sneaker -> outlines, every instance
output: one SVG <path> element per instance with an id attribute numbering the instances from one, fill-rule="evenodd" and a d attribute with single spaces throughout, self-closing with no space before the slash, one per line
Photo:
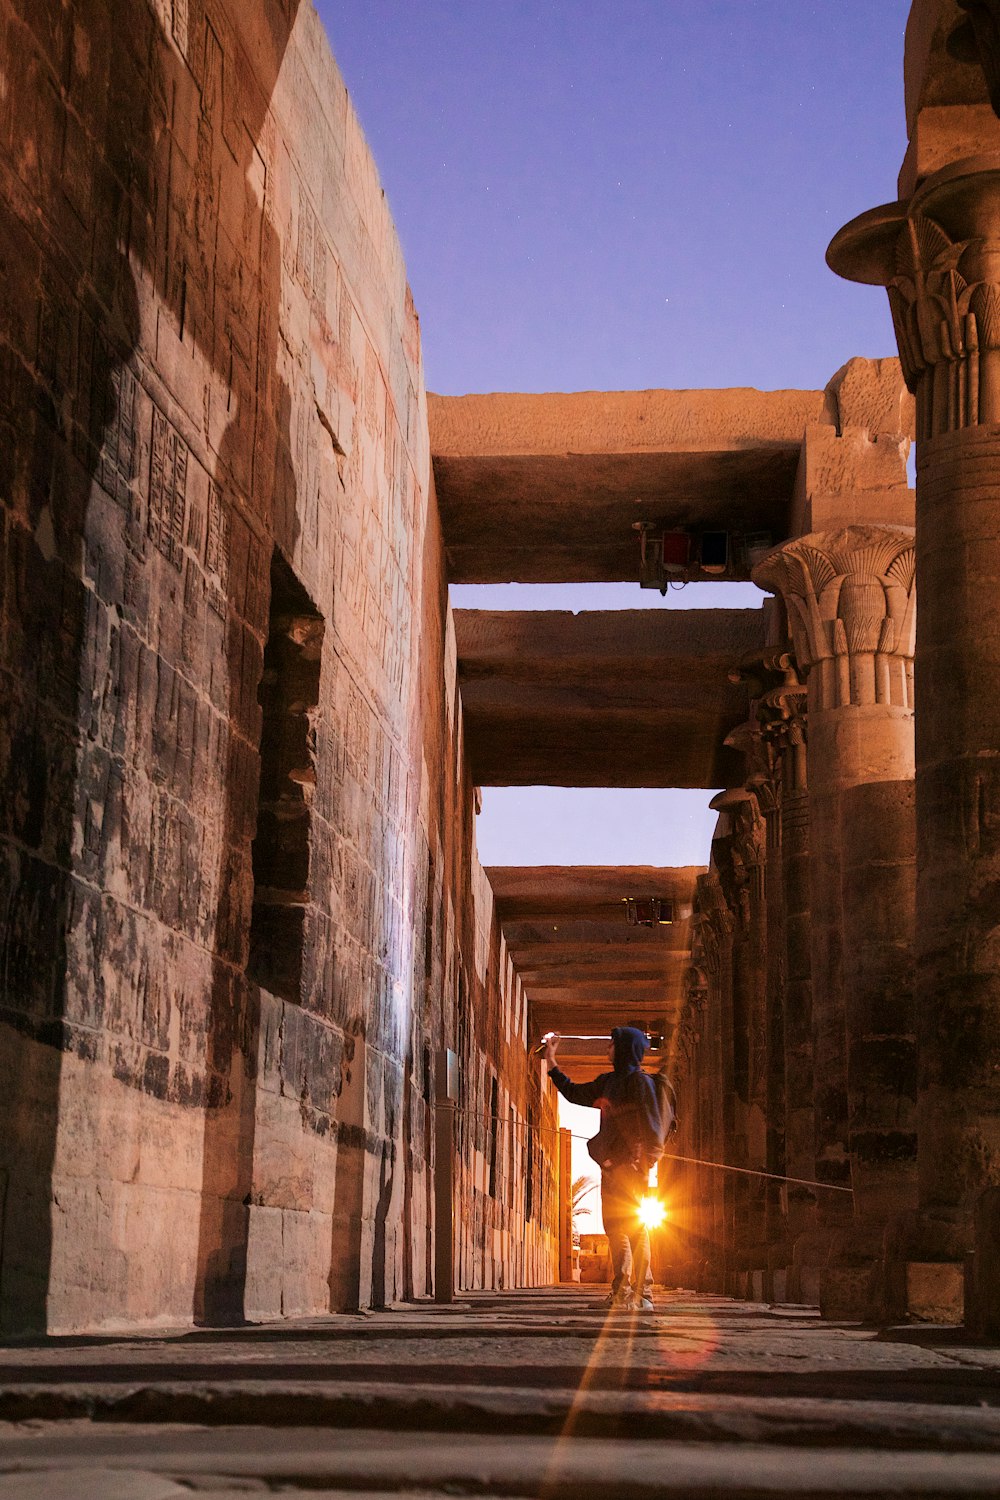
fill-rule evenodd
<path id="1" fill-rule="evenodd" d="M 624 1286 L 611 1291 L 601 1304 L 602 1308 L 606 1310 L 615 1310 L 626 1311 L 632 1309 L 633 1302 L 631 1288 Z"/>
<path id="2" fill-rule="evenodd" d="M 631 1305 L 633 1310 L 646 1313 L 655 1311 L 654 1304 L 651 1298 L 647 1296 L 643 1296 L 638 1298 L 633 1299 Z"/>

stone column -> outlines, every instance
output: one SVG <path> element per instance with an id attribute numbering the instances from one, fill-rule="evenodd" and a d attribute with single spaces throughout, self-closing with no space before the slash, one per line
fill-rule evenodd
<path id="1" fill-rule="evenodd" d="M 755 795 L 745 787 L 727 789 L 713 798 L 710 806 L 721 814 L 713 840 L 712 857 L 732 926 L 731 955 L 730 1056 L 733 1113 L 726 1161 L 736 1167 L 766 1171 L 766 1037 L 767 975 L 766 961 L 767 915 L 764 896 L 766 848 L 766 826 Z M 753 1296 L 754 1271 L 761 1290 L 767 1265 L 764 1180 L 747 1172 L 733 1175 L 728 1185 L 733 1203 L 731 1270 L 736 1277 L 737 1295 Z"/>
<path id="2" fill-rule="evenodd" d="M 792 1247 L 815 1226 L 816 1192 L 805 1184 L 815 1174 L 815 1125 L 813 1049 L 810 866 L 809 861 L 810 831 L 807 768 L 805 698 L 807 692 L 790 652 L 777 652 L 772 666 L 782 674 L 782 682 L 767 693 L 763 706 L 773 716 L 764 730 L 774 755 L 779 825 L 783 954 L 781 1041 L 783 1063 L 784 1173 L 798 1180 L 785 1185 L 786 1233 Z M 804 1300 L 798 1274 L 786 1251 L 788 1301 Z"/>
<path id="3" fill-rule="evenodd" d="M 761 1102 L 764 1125 L 764 1163 L 767 1171 L 775 1175 L 764 1186 L 764 1234 L 768 1249 L 768 1276 L 765 1286 L 765 1300 L 784 1300 L 784 1283 L 781 1298 L 776 1298 L 774 1272 L 786 1267 L 787 1210 L 781 1182 L 777 1180 L 785 1171 L 786 1079 L 784 1048 L 785 1005 L 784 1000 L 785 960 L 784 888 L 782 859 L 780 801 L 773 780 L 753 786 L 765 826 L 764 906 L 766 915 L 765 1004 L 763 1023 L 764 1073 Z"/>
<path id="4" fill-rule="evenodd" d="M 670 1204 L 667 1242 L 672 1269 L 665 1276 L 680 1285 L 702 1289 L 705 1277 L 706 1245 L 711 1236 L 710 1219 L 716 1175 L 696 1162 L 710 1159 L 711 1124 L 709 1109 L 713 1076 L 707 1024 L 708 986 L 706 974 L 694 964 L 685 972 L 683 1014 L 674 1039 L 675 1084 L 679 1102 L 677 1134 L 669 1140 L 658 1174 L 658 1182 Z"/>
<path id="5" fill-rule="evenodd" d="M 784 1174 L 811 1179 L 815 1170 L 808 883 L 808 827 L 804 703 L 806 692 L 789 649 L 771 647 L 744 660 L 730 675 L 747 683 L 752 699 L 749 719 L 728 735 L 726 744 L 744 754 L 747 774 L 744 789 L 725 793 L 712 804 L 731 803 L 734 814 L 749 829 L 761 820 L 764 828 L 763 898 L 756 915 L 764 954 L 759 993 L 758 1068 L 751 1067 L 750 1120 L 763 1123 L 763 1142 L 750 1140 L 750 1162 L 776 1175 L 763 1190 L 766 1255 L 765 1295 L 768 1300 L 802 1300 L 791 1271 L 794 1242 L 812 1225 L 815 1197 L 811 1188 L 779 1181 Z M 746 804 L 757 810 L 749 821 L 744 813 Z"/>
<path id="6" fill-rule="evenodd" d="M 915 1195 L 915 1069 L 912 1012 L 913 852 L 912 832 L 914 564 L 913 533 L 906 527 L 851 526 L 798 539 L 773 552 L 755 571 L 756 582 L 784 597 L 796 658 L 807 679 L 810 834 L 811 948 L 816 1177 L 836 1187 L 854 1187 L 854 1199 L 835 1192 L 819 1193 L 818 1221 L 825 1230 L 850 1227 L 850 1235 L 826 1238 L 834 1259 L 858 1260 L 871 1270 L 880 1257 L 882 1233 L 893 1214 L 912 1205 Z M 868 1294 L 858 1276 L 835 1308 L 834 1281 L 827 1277 L 826 1299 L 832 1316 L 865 1312 Z"/>
<path id="7" fill-rule="evenodd" d="M 925 180 L 910 200 L 870 211 L 842 229 L 828 249 L 828 263 L 842 276 L 887 287 L 904 374 L 918 409 L 916 532 L 922 602 L 915 670 L 921 707 L 917 728 L 916 763 L 918 877 L 916 1001 L 919 1043 L 919 1216 L 909 1253 L 916 1260 L 957 1261 L 972 1248 L 976 1201 L 1000 1179 L 1000 949 L 997 893 L 1000 888 L 1000 155 L 955 162 Z"/>

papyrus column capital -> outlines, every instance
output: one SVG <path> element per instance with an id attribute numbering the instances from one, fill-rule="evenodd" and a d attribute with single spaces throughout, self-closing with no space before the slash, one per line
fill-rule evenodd
<path id="1" fill-rule="evenodd" d="M 841 277 L 887 288 L 904 379 L 917 400 L 917 442 L 948 432 L 1000 422 L 1000 156 L 993 154 L 953 163 L 928 178 L 908 202 L 896 202 L 867 211 L 839 230 L 827 250 L 827 263 Z"/>
<path id="2" fill-rule="evenodd" d="M 879 704 L 912 710 L 912 668 L 915 635 L 914 534 L 910 527 L 851 526 L 794 539 L 771 552 L 752 572 L 757 585 L 783 597 L 797 664 L 809 680 L 809 712 Z"/>

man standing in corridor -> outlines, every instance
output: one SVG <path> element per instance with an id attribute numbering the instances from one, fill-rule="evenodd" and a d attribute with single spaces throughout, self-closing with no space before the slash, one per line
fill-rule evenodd
<path id="1" fill-rule="evenodd" d="M 613 1069 L 584 1084 L 575 1084 L 557 1067 L 556 1056 L 560 1035 L 552 1034 L 545 1039 L 545 1059 L 553 1084 L 569 1102 L 601 1110 L 601 1128 L 588 1145 L 589 1153 L 601 1168 L 602 1215 L 611 1255 L 613 1278 L 608 1306 L 624 1310 L 653 1311 L 649 1234 L 639 1215 L 639 1205 L 647 1189 L 650 1166 L 662 1147 L 664 1133 L 656 1090 L 651 1080 L 643 1073 L 641 1064 L 649 1044 L 646 1035 L 636 1027 L 613 1028 L 608 1056 Z"/>

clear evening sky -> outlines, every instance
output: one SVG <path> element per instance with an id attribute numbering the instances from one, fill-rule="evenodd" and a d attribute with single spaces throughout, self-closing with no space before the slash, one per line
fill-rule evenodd
<path id="1" fill-rule="evenodd" d="M 316 0 L 333 48 L 376 160 L 403 246 L 421 324 L 427 385 L 438 392 L 710 387 L 819 388 L 850 356 L 895 353 L 884 292 L 839 281 L 824 265 L 824 250 L 834 232 L 855 213 L 896 196 L 895 178 L 906 144 L 902 91 L 902 45 L 909 0 L 388 0 Z M 706 863 L 712 823 L 706 793 L 529 791 L 487 791 L 478 832 L 483 863 Z M 469 607 L 687 607 L 754 604 L 760 597 L 748 586 L 719 584 L 660 596 L 634 588 L 453 589 L 454 603 Z"/>

